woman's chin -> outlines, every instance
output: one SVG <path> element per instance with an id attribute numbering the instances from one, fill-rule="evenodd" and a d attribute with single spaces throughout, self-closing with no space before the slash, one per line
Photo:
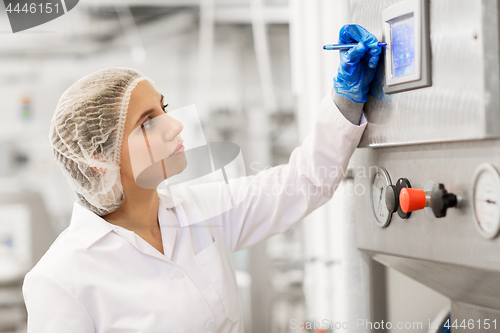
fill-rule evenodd
<path id="1" fill-rule="evenodd" d="M 185 170 L 187 166 L 187 160 L 184 150 L 183 152 L 170 156 L 168 160 L 169 160 L 169 167 L 167 173 L 169 175 L 168 179 L 169 178 L 175 175 L 179 174 Z"/>
<path id="2" fill-rule="evenodd" d="M 182 159 L 183 157 L 184 163 L 183 168 L 181 172 L 185 170 L 187 167 L 187 163 L 188 165 L 187 159 L 184 152 L 180 153 L 182 154 Z"/>
<path id="3" fill-rule="evenodd" d="M 142 188 L 147 189 L 156 189 L 159 184 L 165 180 L 175 176 L 183 172 L 187 167 L 188 162 L 185 154 L 182 152 L 177 154 L 169 156 L 168 158 L 159 161 L 151 165 L 142 171 L 140 173 L 135 179 L 136 185 Z"/>

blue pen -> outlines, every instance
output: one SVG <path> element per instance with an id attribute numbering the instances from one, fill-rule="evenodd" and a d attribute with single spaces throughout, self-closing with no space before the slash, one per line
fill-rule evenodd
<path id="1" fill-rule="evenodd" d="M 358 45 L 358 43 L 354 43 L 356 44 L 331 44 L 325 45 L 324 44 L 323 49 L 328 50 L 344 50 L 352 48 Z M 388 43 L 378 42 L 377 46 L 380 47 L 385 47 L 387 44 Z"/>

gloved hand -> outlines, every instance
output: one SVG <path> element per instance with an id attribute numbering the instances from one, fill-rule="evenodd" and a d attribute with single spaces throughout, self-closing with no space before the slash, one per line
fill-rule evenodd
<path id="1" fill-rule="evenodd" d="M 370 83 L 374 77 L 381 50 L 377 45 L 378 41 L 376 37 L 361 26 L 355 25 L 346 25 L 342 27 L 339 33 L 339 44 L 349 44 L 359 42 L 357 46 L 348 50 L 340 50 L 340 64 L 338 70 L 338 75 L 334 80 L 334 89 L 338 94 L 358 103 L 364 103 L 367 101 L 369 88 Z"/>

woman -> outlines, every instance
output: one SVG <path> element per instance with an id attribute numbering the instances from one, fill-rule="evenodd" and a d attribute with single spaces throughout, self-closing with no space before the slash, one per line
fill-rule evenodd
<path id="1" fill-rule="evenodd" d="M 248 247 L 286 229 L 329 200 L 341 178 L 341 173 L 324 173 L 325 167 L 338 171 L 345 168 L 362 135 L 366 123 L 359 125 L 362 110 L 380 53 L 375 37 L 359 26 L 347 25 L 340 30 L 340 43 L 362 42 L 355 48 L 343 53 L 334 91 L 322 101 L 314 130 L 292 154 L 289 163 L 265 170 L 244 179 L 255 188 L 271 188 L 275 186 L 287 190 L 278 195 L 264 191 L 250 191 L 240 203 L 228 211 L 195 225 L 180 222 L 179 208 L 156 190 L 140 188 L 135 182 L 128 145 L 134 143 L 131 133 L 140 126 L 146 126 L 151 119 L 162 115 L 167 122 L 163 129 L 163 149 L 170 155 L 178 155 L 177 162 L 169 165 L 170 175 L 181 173 L 186 166 L 182 150 L 182 124 L 165 114 L 163 97 L 142 74 L 132 69 L 112 68 L 93 73 L 76 82 L 62 95 L 52 122 L 50 136 L 56 159 L 77 195 L 70 226 L 62 232 L 44 256 L 25 277 L 23 292 L 28 312 L 28 333 L 195 332 L 244 332 L 231 253 Z"/>

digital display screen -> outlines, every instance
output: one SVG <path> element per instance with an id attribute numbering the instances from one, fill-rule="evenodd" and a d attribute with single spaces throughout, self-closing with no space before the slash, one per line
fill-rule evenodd
<path id="1" fill-rule="evenodd" d="M 414 18 L 413 14 L 409 14 L 390 22 L 391 31 L 392 57 L 392 69 L 393 77 L 400 77 L 412 74 L 414 74 L 416 70 L 415 61 Z"/>

